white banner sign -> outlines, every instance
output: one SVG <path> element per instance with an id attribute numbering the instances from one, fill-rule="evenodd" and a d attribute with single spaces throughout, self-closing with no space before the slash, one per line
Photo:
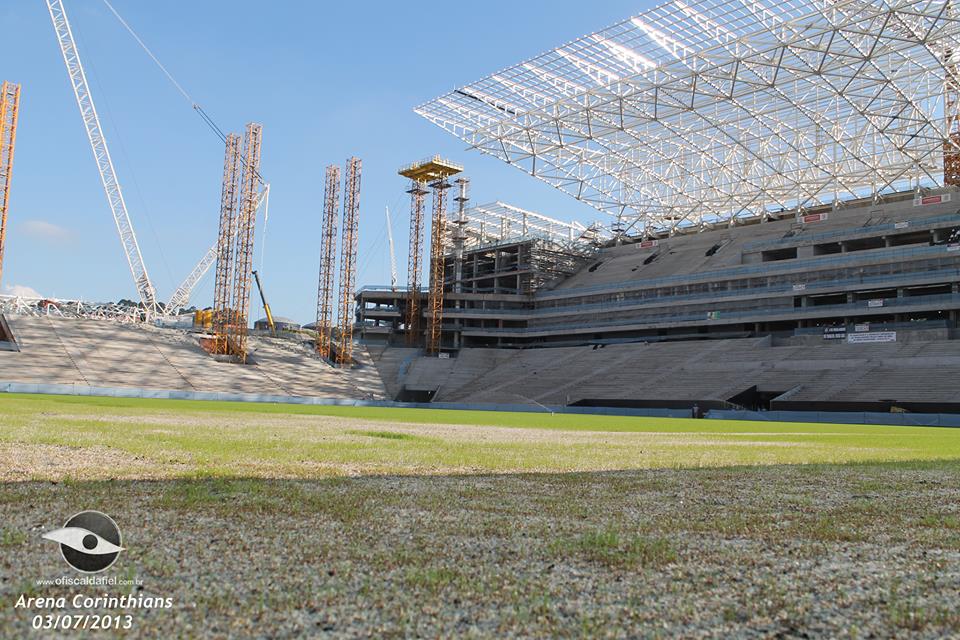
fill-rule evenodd
<path id="1" fill-rule="evenodd" d="M 876 331 L 878 332 L 860 333 L 847 334 L 847 343 L 875 343 L 896 342 L 896 331 Z"/>

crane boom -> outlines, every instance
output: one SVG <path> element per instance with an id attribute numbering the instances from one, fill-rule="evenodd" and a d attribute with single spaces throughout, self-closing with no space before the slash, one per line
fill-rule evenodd
<path id="1" fill-rule="evenodd" d="M 157 311 L 156 293 L 145 266 L 102 129 L 65 10 L 61 0 L 46 0 L 51 19 L 97 165 L 101 179 L 140 299 L 149 316 Z"/>
<path id="2" fill-rule="evenodd" d="M 217 257 L 217 247 L 215 243 L 204 255 L 187 277 L 174 292 L 166 306 L 166 313 L 174 314 L 187 305 L 194 289 L 216 261 Z M 263 205 L 266 216 L 269 204 L 270 183 L 265 183 L 259 195 L 257 203 L 257 210 Z M 231 235 L 231 242 L 236 235 L 236 228 Z"/>
<path id="3" fill-rule="evenodd" d="M 396 291 L 398 278 L 397 271 L 397 267 L 392 230 L 391 218 L 390 215 L 389 208 L 388 205 L 385 209 L 386 213 L 386 222 L 388 238 L 390 260 L 391 262 L 391 286 L 392 290 Z"/>
<path id="4" fill-rule="evenodd" d="M 264 309 L 269 327 L 272 335 L 276 336 L 276 325 L 273 317 L 271 308 L 266 299 L 258 271 L 254 270 L 253 269 L 252 274 L 254 276 Z"/>

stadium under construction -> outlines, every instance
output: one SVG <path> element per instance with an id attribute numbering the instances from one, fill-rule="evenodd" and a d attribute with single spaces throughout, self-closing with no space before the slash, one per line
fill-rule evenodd
<path id="1" fill-rule="evenodd" d="M 398 169 L 397 190 L 410 196 L 407 284 L 355 287 L 361 160 L 326 168 L 324 201 L 316 207 L 322 223 L 316 325 L 278 330 L 264 297 L 266 328 L 248 329 L 253 244 L 258 212 L 270 192 L 259 165 L 260 126 L 249 124 L 244 137 L 227 135 L 218 240 L 167 304 L 158 301 L 143 263 L 89 95 L 61 2 L 47 1 L 140 299 L 127 306 L 0 297 L 0 388 L 52 384 L 105 389 L 173 390 L 184 393 L 244 393 L 361 400 L 644 409 L 960 413 L 960 87 L 960 19 L 951 0 L 826 0 L 670 2 L 447 93 L 416 108 L 418 114 L 467 143 L 592 206 L 609 222 L 584 224 L 503 202 L 473 204 L 465 164 L 435 156 Z M 5 83 L 0 106 L 0 277 L 13 161 L 18 91 Z M 215 296 L 208 314 L 185 314 L 194 285 L 215 265 Z"/>

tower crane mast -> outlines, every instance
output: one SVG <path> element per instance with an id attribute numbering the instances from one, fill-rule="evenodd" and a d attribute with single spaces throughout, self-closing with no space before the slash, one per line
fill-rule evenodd
<path id="1" fill-rule="evenodd" d="M 64 61 L 99 171 L 103 187 L 106 194 L 131 272 L 141 301 L 148 315 L 153 315 L 158 311 L 156 293 L 145 266 L 106 141 L 86 78 L 62 0 L 46 0 L 47 5 Z"/>

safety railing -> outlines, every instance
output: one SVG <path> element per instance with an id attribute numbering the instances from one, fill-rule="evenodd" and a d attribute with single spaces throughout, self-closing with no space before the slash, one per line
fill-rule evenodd
<path id="1" fill-rule="evenodd" d="M 837 239 L 852 238 L 859 235 L 906 229 L 915 230 L 921 230 L 925 226 L 947 222 L 955 222 L 960 223 L 960 213 L 955 213 L 914 220 L 873 225 L 856 228 L 850 228 L 813 234 L 800 233 L 789 237 L 772 240 L 758 240 L 743 244 L 743 250 L 758 250 L 775 247 L 782 247 L 788 245 Z M 902 224 L 906 222 L 906 226 L 897 226 Z"/>
<path id="2" fill-rule="evenodd" d="M 479 332 L 492 334 L 511 333 L 537 333 L 549 331 L 599 328 L 609 326 L 635 326 L 666 323 L 723 321 L 727 323 L 731 320 L 756 320 L 772 316 L 789 315 L 801 317 L 812 313 L 818 315 L 853 315 L 862 310 L 878 311 L 936 304 L 960 304 L 960 294 L 940 294 L 936 295 L 883 299 L 881 305 L 876 306 L 875 301 L 868 300 L 840 305 L 826 305 L 798 308 L 793 307 L 765 308 L 747 311 L 710 311 L 682 314 L 651 314 L 638 317 L 596 321 L 573 324 L 566 323 L 520 328 L 501 329 L 489 328 L 465 328 L 464 332 L 474 333 Z"/>
<path id="3" fill-rule="evenodd" d="M 894 286 L 901 282 L 924 277 L 947 280 L 960 278 L 960 269 L 946 269 L 942 270 L 915 271 L 898 274 L 888 274 L 812 282 L 787 283 L 762 287 L 662 296 L 653 296 L 646 298 L 627 298 L 623 300 L 549 307 L 538 307 L 531 309 L 444 309 L 444 315 L 463 317 L 474 315 L 505 316 L 541 316 L 575 314 L 601 310 L 621 310 L 634 307 L 657 306 L 675 302 L 692 302 L 716 300 L 739 297 L 755 298 L 771 296 L 782 293 L 792 293 L 799 295 L 815 293 L 821 290 L 860 284 L 867 285 L 882 285 L 887 284 Z M 795 289 L 799 285 L 803 286 L 799 289 Z"/>
<path id="4" fill-rule="evenodd" d="M 625 290 L 654 287 L 705 280 L 709 281 L 735 276 L 746 276 L 755 274 L 770 275 L 792 271 L 802 271 L 832 266 L 852 264 L 866 260 L 900 259 L 933 256 L 948 253 L 951 247 L 944 245 L 922 247 L 887 249 L 859 252 L 837 256 L 820 256 L 808 259 L 770 262 L 752 265 L 744 265 L 711 271 L 675 275 L 649 279 L 639 279 L 606 283 L 582 287 L 559 289 L 548 292 L 538 292 L 534 297 L 538 299 L 547 299 L 572 296 L 609 290 Z"/>

